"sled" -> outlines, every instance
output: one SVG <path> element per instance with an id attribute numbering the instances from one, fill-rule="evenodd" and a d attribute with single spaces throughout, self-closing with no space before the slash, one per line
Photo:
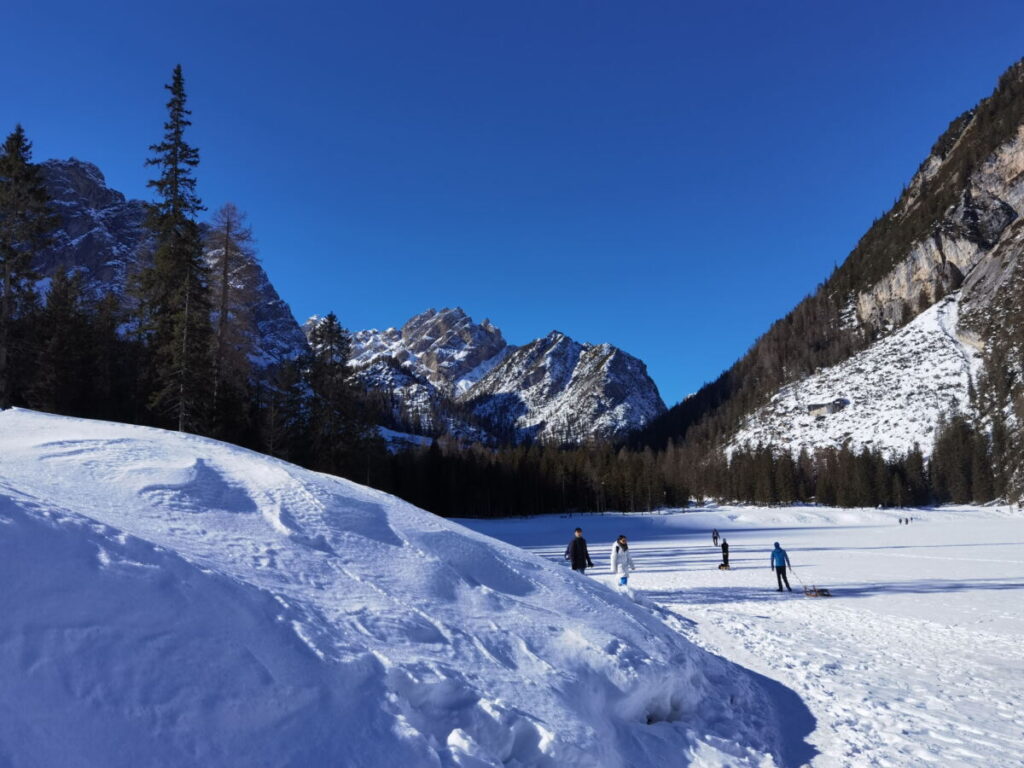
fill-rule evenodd
<path id="1" fill-rule="evenodd" d="M 719 570 L 731 570 L 731 566 L 724 564 L 719 564 L 718 567 Z"/>
<path id="2" fill-rule="evenodd" d="M 826 588 L 819 588 L 813 585 L 810 587 L 804 586 L 804 595 L 810 597 L 832 597 L 830 590 Z"/>

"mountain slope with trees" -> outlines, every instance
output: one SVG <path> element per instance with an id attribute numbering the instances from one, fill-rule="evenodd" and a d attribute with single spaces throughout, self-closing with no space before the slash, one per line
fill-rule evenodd
<path id="1" fill-rule="evenodd" d="M 1019 497 L 1024 489 L 1024 435 L 1021 430 L 1022 389 L 1020 292 L 1012 289 L 1019 281 L 1023 253 L 1021 217 L 1024 212 L 1024 62 L 1017 62 L 1003 74 L 991 96 L 952 121 L 891 209 L 877 220 L 832 275 L 765 334 L 733 366 L 634 436 L 633 445 L 664 449 L 671 444 L 687 452 L 693 478 L 727 445 L 750 417 L 786 387 L 850 359 L 894 333 L 944 297 L 957 291 L 960 319 L 954 331 L 958 337 L 981 351 L 984 372 L 972 384 L 966 418 L 973 435 L 986 444 L 1001 472 L 994 492 Z M 764 435 L 768 449 L 786 444 L 790 435 L 778 433 L 776 440 Z M 942 430 L 919 436 L 931 443 L 942 439 Z"/>

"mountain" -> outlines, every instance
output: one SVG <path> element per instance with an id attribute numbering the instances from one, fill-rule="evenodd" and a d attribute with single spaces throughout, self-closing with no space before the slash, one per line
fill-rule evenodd
<path id="1" fill-rule="evenodd" d="M 50 160 L 41 164 L 46 185 L 61 223 L 50 246 L 36 256 L 33 267 L 46 278 L 64 269 L 81 275 L 87 289 L 96 296 L 112 292 L 128 303 L 127 288 L 131 275 L 145 265 L 147 256 L 146 204 L 138 200 L 129 200 L 121 193 L 108 187 L 101 171 L 93 164 L 73 158 L 66 160 Z M 306 349 L 305 337 L 286 303 L 280 298 L 260 264 L 253 260 L 239 266 L 232 277 L 252 298 L 246 316 L 249 326 L 245 331 L 256 343 L 251 359 L 255 365 L 263 368 L 295 357 Z"/>
<path id="2" fill-rule="evenodd" d="M 623 768 L 635 764 L 730 766 L 782 765 L 795 736 L 779 685 L 698 647 L 685 637 L 686 620 L 569 568 L 432 515 L 379 491 L 213 440 L 163 430 L 9 409 L 0 413 L 0 607 L 4 614 L 0 659 L 0 763 L 5 765 L 90 766 L 377 766 Z"/>
<path id="3" fill-rule="evenodd" d="M 759 444 L 792 449 L 842 445 L 871 446 L 895 454 L 916 443 L 929 453 L 941 418 L 961 413 L 1008 446 L 1000 458 L 1019 489 L 1024 488 L 1024 342 L 1024 266 L 1024 62 L 1017 62 L 1000 79 L 992 95 L 952 121 L 946 132 L 939 138 L 893 207 L 873 224 L 847 258 L 819 288 L 767 331 L 738 362 L 714 381 L 668 411 L 635 438 L 638 444 L 664 445 L 670 440 L 716 448 Z M 841 407 L 811 416 L 809 408 L 842 399 Z"/>
<path id="4" fill-rule="evenodd" d="M 666 409 L 642 362 L 613 346 L 582 344 L 556 331 L 523 346 L 509 345 L 492 322 L 475 323 L 462 309 L 429 310 L 412 318 L 400 328 L 354 332 L 352 366 L 363 383 L 380 395 L 399 426 L 415 431 L 502 442 L 536 440 L 575 443 L 594 438 L 617 439 L 641 427 Z"/>

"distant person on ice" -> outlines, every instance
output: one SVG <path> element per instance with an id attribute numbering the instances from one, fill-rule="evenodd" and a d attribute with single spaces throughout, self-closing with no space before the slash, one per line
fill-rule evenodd
<path id="1" fill-rule="evenodd" d="M 775 542 L 773 550 L 771 554 L 771 567 L 776 573 L 778 584 L 778 591 L 782 591 L 782 586 L 784 581 L 787 589 L 792 592 L 786 571 L 791 565 L 788 555 L 780 546 L 779 542 Z"/>
<path id="2" fill-rule="evenodd" d="M 582 528 L 575 528 L 574 537 L 568 545 L 565 554 L 565 559 L 570 561 L 572 570 L 584 573 L 587 567 L 595 567 L 589 555 L 586 541 L 583 537 L 582 532 Z"/>
<path id="3" fill-rule="evenodd" d="M 619 535 L 612 548 L 610 565 L 612 574 L 620 574 L 619 583 L 620 586 L 627 586 L 629 571 L 636 570 L 628 547 L 628 541 L 626 535 Z"/>
<path id="4" fill-rule="evenodd" d="M 724 538 L 722 538 L 721 549 L 722 551 L 723 561 L 722 565 L 725 567 L 729 567 L 729 546 L 727 540 Z"/>
<path id="5" fill-rule="evenodd" d="M 713 528 L 712 535 L 713 546 L 718 546 L 720 536 L 718 530 Z"/>

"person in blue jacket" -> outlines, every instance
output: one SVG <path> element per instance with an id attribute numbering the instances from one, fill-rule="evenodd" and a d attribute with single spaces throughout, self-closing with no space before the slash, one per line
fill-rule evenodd
<path id="1" fill-rule="evenodd" d="M 788 581 L 787 570 L 791 565 L 788 555 L 780 546 L 779 542 L 775 542 L 773 550 L 771 554 L 771 567 L 776 573 L 778 584 L 778 591 L 782 591 L 782 586 L 784 581 L 787 590 L 792 591 Z"/>

